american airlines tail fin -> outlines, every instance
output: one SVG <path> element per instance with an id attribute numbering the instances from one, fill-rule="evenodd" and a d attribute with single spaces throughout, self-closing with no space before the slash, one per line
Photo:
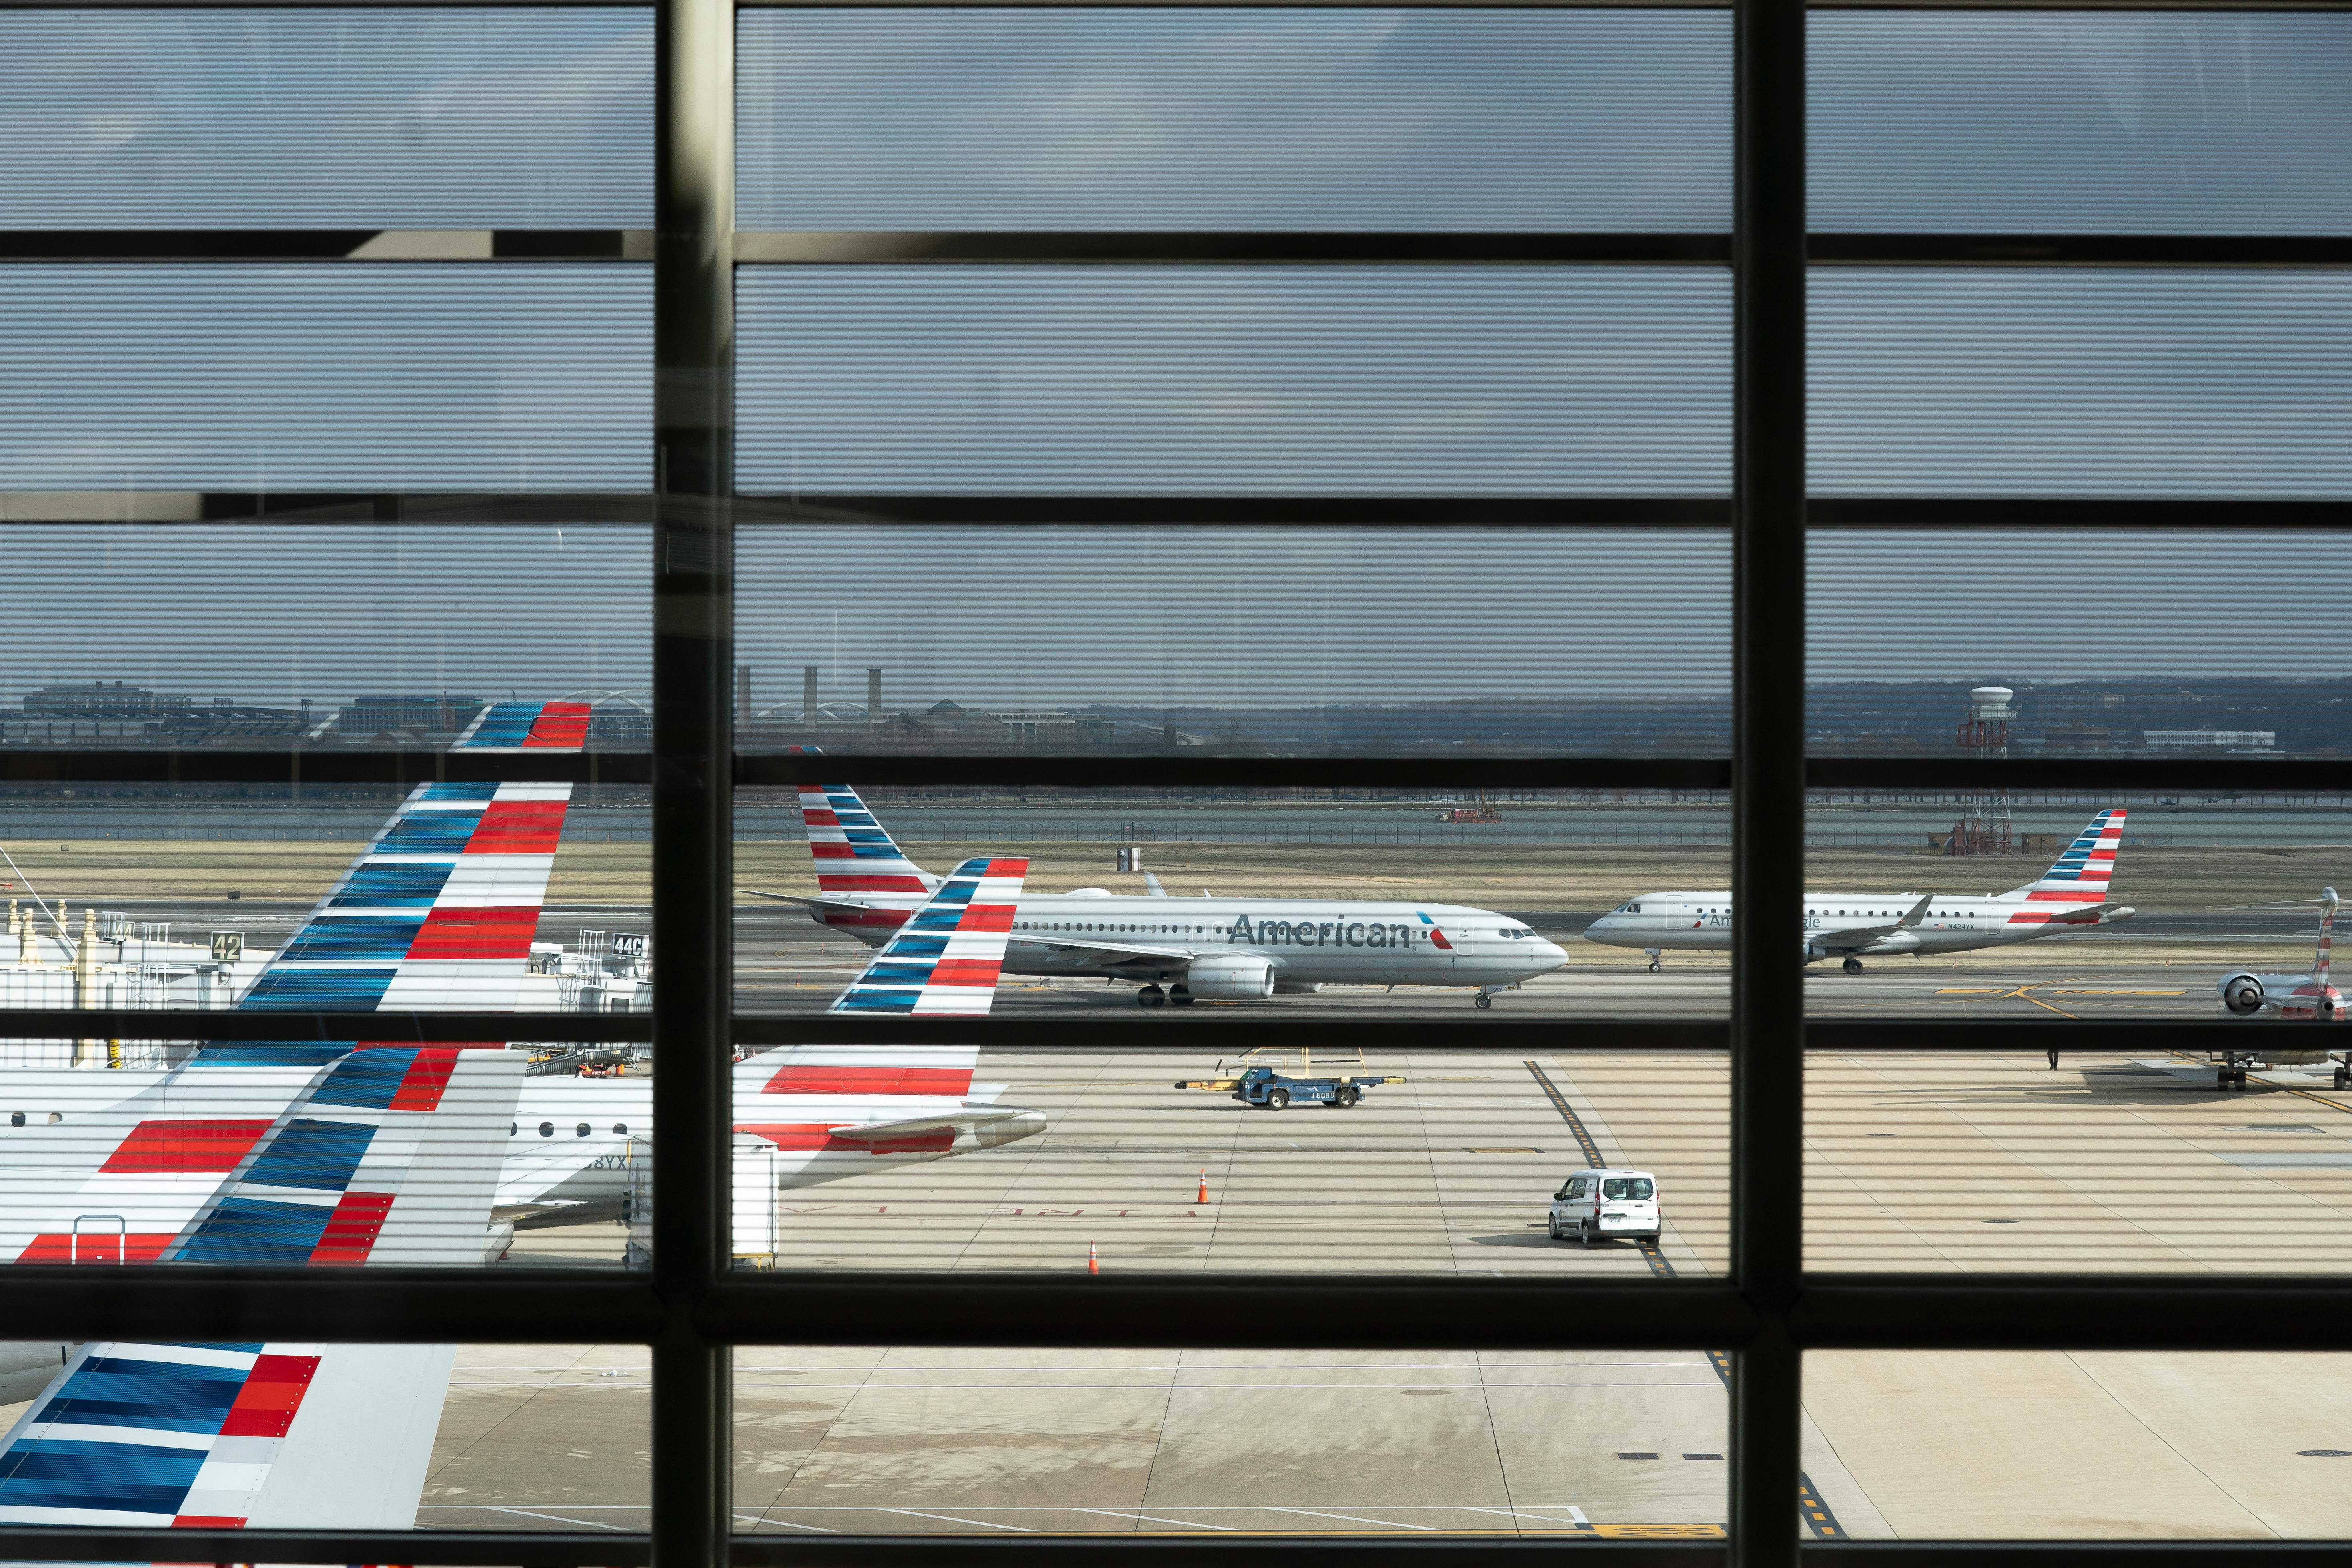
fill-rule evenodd
<path id="1" fill-rule="evenodd" d="M 964 861 L 898 929 L 831 1007 L 830 1012 L 903 1014 L 924 1016 L 984 1016 L 990 1011 L 1028 861 L 981 858 Z"/>
<path id="2" fill-rule="evenodd" d="M 922 871 L 908 859 L 849 784 L 800 785 L 800 804 L 822 894 L 867 900 L 875 895 L 922 898 L 940 887 L 940 879 Z"/>
<path id="3" fill-rule="evenodd" d="M 2318 929 L 2317 942 L 2312 975 L 2315 986 L 2324 988 L 2329 984 L 2332 942 L 2332 927 L 2338 905 L 2338 894 L 2333 887 L 2323 889 L 2322 897 L 2323 909 Z"/>
<path id="4" fill-rule="evenodd" d="M 2126 813 L 2126 808 L 2111 808 L 2097 814 L 2041 878 L 2011 890 L 2002 897 L 2060 905 L 2096 905 L 2105 901 L 2112 877 Z"/>

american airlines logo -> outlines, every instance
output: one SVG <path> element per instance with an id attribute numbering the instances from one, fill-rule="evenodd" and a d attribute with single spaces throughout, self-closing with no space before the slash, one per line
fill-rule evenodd
<path id="1" fill-rule="evenodd" d="M 1416 928 L 1410 924 L 1334 921 L 1255 921 L 1244 913 L 1230 927 L 1226 940 L 1236 943 L 1264 946 L 1336 946 L 1383 948 L 1410 946 Z"/>

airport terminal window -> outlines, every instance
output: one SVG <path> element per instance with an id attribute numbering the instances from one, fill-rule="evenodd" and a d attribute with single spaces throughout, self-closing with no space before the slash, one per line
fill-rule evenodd
<path id="1" fill-rule="evenodd" d="M 2352 586 L 2349 18 L 2340 9 L 1874 10 L 1706 7 L 436 5 L 165 5 L 0 12 L 0 536 L 16 609 L 0 629 L 1 1071 L 16 1086 L 0 1158 L 1 1441 L 0 1559 L 500 1560 L 497 1542 L 410 1531 L 524 1530 L 546 1563 L 779 1562 L 793 1539 L 975 1559 L 1009 1533 L 1288 1553 L 1311 1531 L 1415 1549 L 1680 1546 L 1760 1568 L 1848 1538 L 1967 1555 L 1996 1535 L 2352 1538 L 2326 1483 L 2352 1320 L 2342 1184 L 2352 1068 L 2326 1040 L 2350 648 L 2323 606 Z M 985 910 L 1001 958 L 889 934 L 939 888 L 1004 883 L 1028 888 Z M 122 1378 L 192 1415 L 60 1436 Z M 1301 885 L 1318 900 L 1399 900 L 1396 920 L 1214 906 Z M 167 1009 L 207 1011 L 204 1043 L 152 1035 Z M 1307 952 L 1416 968 L 1311 972 Z M 1058 920 L 1018 901 L 1111 897 Z"/>

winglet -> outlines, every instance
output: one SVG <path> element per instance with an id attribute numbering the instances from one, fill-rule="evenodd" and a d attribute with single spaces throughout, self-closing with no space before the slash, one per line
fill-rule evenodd
<path id="1" fill-rule="evenodd" d="M 1907 913 L 1897 921 L 1897 929 L 1914 927 L 1919 924 L 1932 903 L 1934 895 L 1923 895 Z"/>
<path id="2" fill-rule="evenodd" d="M 2313 974 L 2315 984 L 2323 988 L 2329 984 L 2332 945 L 2332 927 L 2339 901 L 2336 890 L 2330 886 L 2322 890 L 2323 913 L 2319 925 L 2317 945 Z"/>
<path id="3" fill-rule="evenodd" d="M 905 921 L 827 1011 L 930 1016 L 986 1016 L 992 1000 L 1028 860 L 978 858 L 962 862 Z"/>

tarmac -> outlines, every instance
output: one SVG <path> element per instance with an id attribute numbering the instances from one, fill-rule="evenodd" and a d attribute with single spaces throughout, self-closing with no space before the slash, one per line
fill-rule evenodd
<path id="1" fill-rule="evenodd" d="M 792 1532 L 1222 1532 L 1710 1537 L 1722 1530 L 1726 1404 L 1719 1361 L 1702 1352 L 1312 1352 L 1206 1344 L 1171 1351 L 754 1347 L 738 1352 L 736 1516 L 742 1529 Z M 1403 1075 L 1351 1110 L 1259 1110 L 1171 1083 L 1219 1067 L 1206 1040 L 1202 1050 L 989 1053 L 980 1077 L 1051 1117 L 1047 1132 L 1015 1145 L 784 1194 L 785 1267 L 1084 1269 L 1090 1244 L 1104 1271 L 1316 1269 L 1643 1278 L 1724 1268 L 1727 1078 L 1710 1054 L 1366 1052 L 1277 1066 Z M 2221 1094 L 2197 1063 L 2164 1058 L 1849 1054 L 1811 1058 L 1807 1225 L 1812 1267 L 1828 1269 L 2339 1271 L 2352 1265 L 2352 1100 L 2293 1071 L 2258 1073 L 2245 1094 Z M 2279 1353 L 1839 1352 L 1808 1359 L 1803 1467 L 1811 1492 L 1790 1526 L 1834 1537 L 2316 1538 L 2352 1535 L 2352 1356 Z M 428 1527 L 636 1529 L 646 1521 L 648 1358 L 642 1346 L 464 1346 L 418 1517 Z M 1542 1216 L 1559 1178 L 1596 1160 L 1656 1173 L 1668 1229 L 1659 1248 L 1551 1242 Z M 616 1258 L 621 1230 L 608 1222 L 523 1232 L 513 1264 Z"/>

